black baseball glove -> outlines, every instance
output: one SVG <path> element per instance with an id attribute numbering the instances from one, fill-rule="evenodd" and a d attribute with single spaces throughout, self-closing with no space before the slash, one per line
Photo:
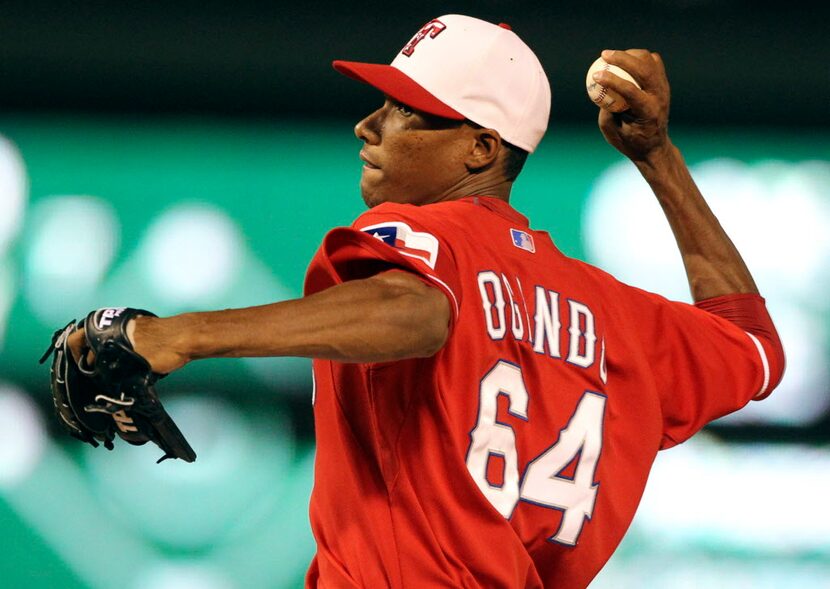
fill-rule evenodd
<path id="1" fill-rule="evenodd" d="M 179 458 L 191 463 L 196 459 L 196 454 L 161 404 L 154 387 L 155 382 L 164 375 L 153 372 L 146 360 L 134 351 L 125 330 L 129 320 L 139 315 L 156 316 L 148 311 L 130 308 L 102 308 L 88 314 L 82 325 L 74 320 L 53 335 L 52 343 L 40 361 L 44 362 L 53 354 L 50 374 L 53 399 L 58 418 L 71 435 L 96 447 L 102 442 L 107 449 L 112 449 L 115 434 L 131 444 L 139 445 L 152 441 L 166 453 L 158 462 L 168 458 Z M 69 335 L 82 328 L 84 329 L 85 343 L 77 363 L 68 346 Z M 91 365 L 88 358 L 89 351 L 95 354 Z"/>

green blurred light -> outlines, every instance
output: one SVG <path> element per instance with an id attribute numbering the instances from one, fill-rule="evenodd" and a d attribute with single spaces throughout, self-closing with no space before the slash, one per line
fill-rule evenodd
<path id="1" fill-rule="evenodd" d="M 116 213 L 110 204 L 95 196 L 54 196 L 38 201 L 33 207 L 27 233 L 24 272 L 24 292 L 31 308 L 41 321 L 48 325 L 64 324 L 71 315 L 88 311 L 100 282 L 110 266 L 118 246 L 120 230 Z"/>
<path id="2" fill-rule="evenodd" d="M 176 206 L 164 213 L 153 222 L 148 229 L 141 248 L 143 272 L 159 295 L 173 304 L 203 305 L 217 300 L 227 291 L 237 278 L 244 252 L 243 238 L 239 229 L 228 216 L 216 207 L 206 204 L 185 204 Z"/>
<path id="3" fill-rule="evenodd" d="M 821 421 L 830 407 L 830 374 L 826 360 L 830 353 L 830 300 L 825 294 L 830 288 L 830 162 L 792 162 L 769 160 L 748 164 L 732 159 L 702 160 L 690 169 L 704 196 L 748 264 L 778 328 L 787 356 L 787 371 L 775 394 L 763 403 L 754 403 L 722 420 L 726 424 L 754 422 L 787 425 L 809 425 Z M 586 202 L 583 226 L 589 260 L 626 282 L 676 300 L 691 301 L 685 272 L 673 235 L 652 192 L 635 167 L 628 162 L 620 162 L 607 168 L 596 181 Z"/>
<path id="4" fill-rule="evenodd" d="M 28 193 L 28 183 L 24 162 L 18 149 L 11 141 L 0 135 L 0 212 L 0 260 L 4 257 L 10 245 L 17 234 L 22 224 Z"/>
<path id="5" fill-rule="evenodd" d="M 278 497 L 286 485 L 282 475 L 290 468 L 293 455 L 293 439 L 290 427 L 280 415 L 246 415 L 228 402 L 201 393 L 165 400 L 166 407 L 199 456 L 192 465 L 172 459 L 157 465 L 154 461 L 162 455 L 153 443 L 137 448 L 121 442 L 113 453 L 103 453 L 90 447 L 84 456 L 97 492 L 108 499 L 106 506 L 109 516 L 151 541 L 160 543 L 175 551 L 194 552 L 209 552 L 256 503 Z"/>

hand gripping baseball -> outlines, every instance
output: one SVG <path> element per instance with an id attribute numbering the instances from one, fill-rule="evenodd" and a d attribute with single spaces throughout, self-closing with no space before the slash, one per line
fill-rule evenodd
<path id="1" fill-rule="evenodd" d="M 645 161 L 653 154 L 670 145 L 667 131 L 670 100 L 670 89 L 663 62 L 659 54 L 640 49 L 632 49 L 625 51 L 603 51 L 602 56 L 608 64 L 618 66 L 632 75 L 642 88 L 607 71 L 598 72 L 595 79 L 599 83 L 618 92 L 626 101 L 631 109 L 622 113 L 612 113 L 600 108 L 598 123 L 603 134 L 609 143 L 636 163 Z"/>
<path id="2" fill-rule="evenodd" d="M 134 350 L 126 329 L 130 320 L 138 316 L 156 316 L 149 312 L 128 308 L 103 308 L 90 313 L 83 322 L 83 328 L 73 320 L 64 329 L 56 331 L 51 345 L 41 360 L 41 364 L 52 354 L 51 385 L 56 412 L 70 434 L 95 446 L 101 441 L 108 449 L 112 449 L 115 434 L 131 444 L 139 445 L 152 441 L 165 452 L 163 458 L 180 458 L 189 462 L 195 460 L 196 455 L 178 428 L 164 409 L 155 391 L 155 382 L 164 375 L 153 372 L 149 363 Z M 76 357 L 68 344 L 71 339 L 77 340 L 81 334 L 83 338 L 82 349 Z"/>

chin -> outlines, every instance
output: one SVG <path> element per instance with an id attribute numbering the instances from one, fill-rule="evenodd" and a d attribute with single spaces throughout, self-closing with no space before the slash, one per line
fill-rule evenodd
<path id="1" fill-rule="evenodd" d="M 366 188 L 361 184 L 361 195 L 364 202 L 368 208 L 372 208 L 386 201 L 382 197 L 382 196 L 371 190 Z"/>
<path id="2" fill-rule="evenodd" d="M 361 190 L 361 194 L 363 201 L 368 208 L 371 208 L 377 204 L 378 203 L 375 203 L 373 198 L 372 195 L 363 190 Z"/>

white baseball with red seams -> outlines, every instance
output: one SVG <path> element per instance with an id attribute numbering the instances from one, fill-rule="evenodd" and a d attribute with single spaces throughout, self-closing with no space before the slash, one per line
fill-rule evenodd
<path id="1" fill-rule="evenodd" d="M 605 60 L 600 57 L 590 66 L 586 78 L 586 90 L 591 100 L 601 108 L 605 109 L 611 112 L 621 112 L 627 110 L 629 106 L 623 97 L 618 93 L 611 89 L 601 85 L 593 79 L 593 74 L 598 71 L 606 70 L 616 75 L 621 78 L 630 82 L 640 88 L 639 84 L 634 79 L 628 72 L 617 66 L 608 64 Z"/>

